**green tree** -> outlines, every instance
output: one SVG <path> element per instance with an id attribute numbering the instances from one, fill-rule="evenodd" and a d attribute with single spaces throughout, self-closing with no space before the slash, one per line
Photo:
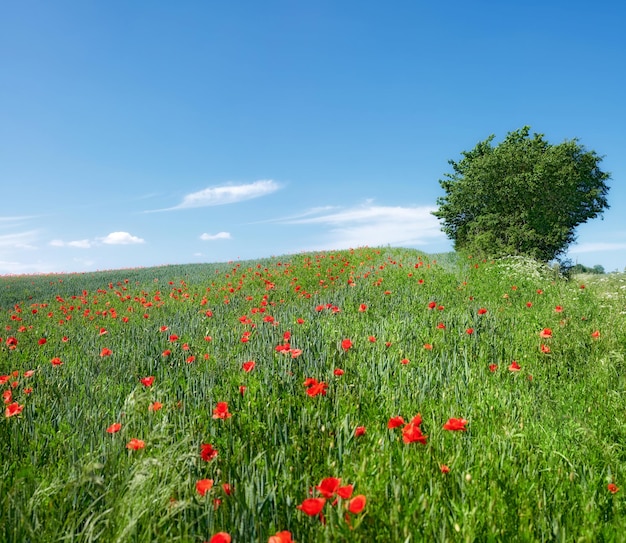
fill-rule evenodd
<path id="1" fill-rule="evenodd" d="M 526 127 L 509 133 L 498 146 L 492 145 L 493 135 L 477 144 L 473 150 L 461 152 L 463 157 L 459 162 L 449 160 L 454 172 L 445 175 L 439 182 L 446 194 L 437 200 L 438 209 L 432 213 L 442 221 L 442 229 L 453 242 L 455 249 L 489 257 L 512 255 L 526 255 L 546 262 L 560 257 L 575 239 L 575 227 L 599 215 L 608 207 L 607 197 L 610 175 L 598 168 L 602 159 L 593 151 L 588 151 L 574 139 L 555 145 L 549 144 L 540 133 L 529 137 L 530 127 Z"/>

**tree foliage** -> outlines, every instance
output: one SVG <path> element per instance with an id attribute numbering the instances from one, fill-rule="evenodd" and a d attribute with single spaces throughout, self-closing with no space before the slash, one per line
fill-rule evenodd
<path id="1" fill-rule="evenodd" d="M 439 181 L 446 195 L 437 199 L 438 209 L 432 213 L 442 221 L 442 229 L 453 242 L 456 250 L 468 251 L 483 256 L 526 255 L 546 262 L 559 257 L 575 239 L 575 227 L 601 214 L 608 206 L 607 198 L 609 174 L 601 170 L 599 165 L 602 160 L 594 151 L 588 151 L 574 139 L 555 145 L 549 144 L 541 134 L 529 135 L 530 127 L 526 127 L 509 133 L 498 146 L 492 145 L 493 135 L 477 144 L 473 150 L 462 152 L 463 158 L 457 162 L 450 160 L 453 172 L 445 174 L 444 179 Z"/>

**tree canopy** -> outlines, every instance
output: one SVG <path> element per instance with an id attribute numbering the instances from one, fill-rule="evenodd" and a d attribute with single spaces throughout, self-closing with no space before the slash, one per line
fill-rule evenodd
<path id="1" fill-rule="evenodd" d="M 438 209 L 432 213 L 442 221 L 442 229 L 453 242 L 456 250 L 468 251 L 482 256 L 495 257 L 511 255 L 526 255 L 547 262 L 563 255 L 569 245 L 576 239 L 575 230 L 578 225 L 598 216 L 608 207 L 607 197 L 610 174 L 602 171 L 599 166 L 602 160 L 594 151 L 587 151 L 575 138 L 556 145 L 549 144 L 541 133 L 530 135 L 530 126 L 509 133 L 499 145 L 492 145 L 494 135 L 479 143 L 470 151 L 463 151 L 461 161 L 449 160 L 454 172 L 445 174 L 439 182 L 446 194 L 437 199 Z"/>

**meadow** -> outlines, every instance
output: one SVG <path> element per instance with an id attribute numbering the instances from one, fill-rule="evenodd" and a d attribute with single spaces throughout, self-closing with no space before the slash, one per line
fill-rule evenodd
<path id="1" fill-rule="evenodd" d="M 626 283 L 622 274 L 566 279 L 536 262 L 515 257 L 488 263 L 454 255 L 427 255 L 409 249 L 363 248 L 211 265 L 172 266 L 80 274 L 0 278 L 0 382 L 4 411 L 0 419 L 0 540 L 8 542 L 220 542 L 619 541 L 626 539 L 626 361 Z"/>

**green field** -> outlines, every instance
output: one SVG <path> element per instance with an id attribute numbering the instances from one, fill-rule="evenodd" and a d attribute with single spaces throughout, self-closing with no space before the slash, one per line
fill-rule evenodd
<path id="1" fill-rule="evenodd" d="M 263 260 L 64 275 L 0 277 L 0 383 L 5 412 L 0 418 L 0 542 L 206 542 L 219 532 L 229 533 L 233 542 L 265 542 L 277 532 L 288 531 L 295 542 L 536 541 L 624 541 L 626 537 L 626 363 L 626 281 L 620 273 L 562 279 L 551 269 L 519 257 L 483 263 L 449 254 L 434 257 L 410 249 L 364 248 L 348 251 L 293 255 Z"/>

